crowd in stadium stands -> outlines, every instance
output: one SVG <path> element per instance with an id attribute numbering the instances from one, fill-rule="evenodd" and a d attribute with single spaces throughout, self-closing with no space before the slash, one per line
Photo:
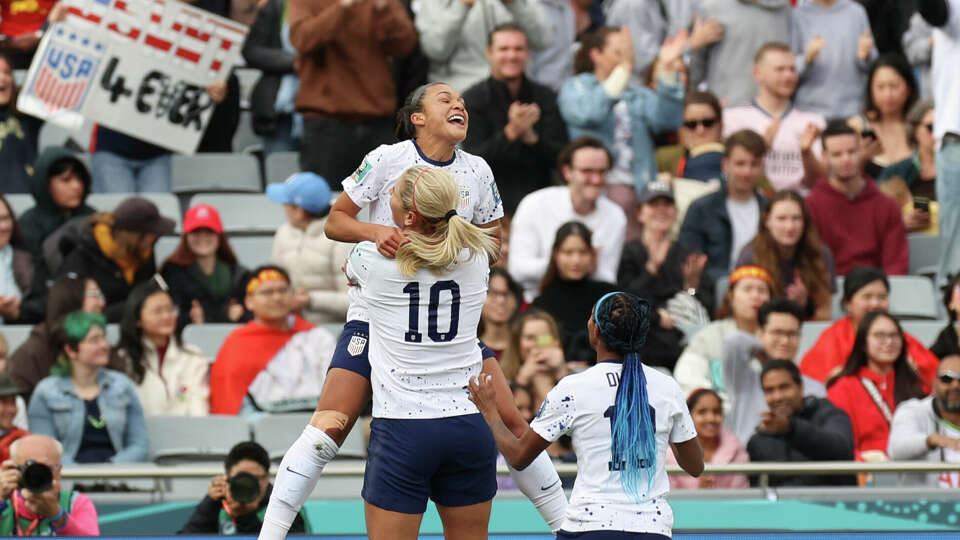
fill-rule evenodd
<path id="1" fill-rule="evenodd" d="M 75 144 L 37 148 L 41 122 L 18 111 L 14 70 L 26 69 L 45 29 L 64 16 L 51 0 L 28 3 L 0 1 L 0 192 L 33 195 L 34 206 L 20 213 L 0 194 L 0 317 L 5 325 L 34 325 L 28 339 L 9 352 L 4 341 L 0 379 L 0 457 L 18 461 L 9 444 L 31 432 L 57 438 L 57 460 L 67 463 L 148 461 L 147 416 L 239 414 L 251 421 L 264 414 L 313 410 L 337 339 L 328 326 L 346 321 L 351 286 L 340 268 L 353 246 L 329 240 L 324 231 L 331 205 L 354 169 L 362 180 L 367 152 L 394 141 L 395 114 L 406 94 L 427 82 L 445 81 L 464 97 L 470 127 L 462 148 L 487 160 L 495 176 L 504 208 L 502 257 L 493 268 L 478 337 L 497 355 L 523 413 L 532 416 L 556 381 L 592 362 L 585 322 L 596 299 L 619 288 L 649 299 L 656 313 L 644 355 L 645 363 L 672 374 L 686 393 L 708 462 L 919 459 L 960 461 L 960 341 L 956 327 L 960 301 L 960 245 L 960 3 L 956 0 L 280 0 L 194 3 L 197 7 L 252 24 L 243 54 L 247 66 L 262 72 L 251 93 L 234 76 L 206 88 L 216 106 L 198 152 L 229 152 L 245 102 L 265 158 L 279 152 L 299 152 L 299 172 L 264 189 L 263 205 L 281 204 L 286 218 L 261 261 L 242 260 L 216 206 L 196 203 L 181 216 L 163 215 L 149 195 L 176 186 L 170 150 L 97 125 L 87 155 Z M 944 329 L 933 344 L 904 332 L 891 299 L 893 278 L 913 272 L 908 233 L 942 235 L 937 268 L 924 270 L 944 292 Z M 221 477 L 184 530 L 214 533 L 224 487 Z M 203 350 L 181 338 L 184 328 L 211 323 L 236 325 L 219 347 Z M 745 476 L 677 478 L 674 487 L 745 487 Z M 264 473 L 268 464 L 255 448 L 241 448 L 227 461 L 227 475 L 242 464 Z M 848 484 L 852 477 L 779 477 L 776 485 Z M 158 261 L 153 248 L 176 230 L 183 235 L 171 256 Z M 812 344 L 800 349 L 805 323 L 833 320 Z M 92 208 L 87 199 L 99 193 L 122 193 L 115 208 Z M 955 474 L 916 479 L 936 485 L 959 485 Z M 548 450 L 553 457 L 568 457 L 572 450 L 562 438 Z M 108 342 L 107 324 L 119 323 L 119 337 Z M 0 494 L 8 496 L 5 473 L 0 470 Z"/>

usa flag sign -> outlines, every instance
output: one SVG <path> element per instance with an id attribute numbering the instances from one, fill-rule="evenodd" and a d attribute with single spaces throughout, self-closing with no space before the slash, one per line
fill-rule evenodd
<path id="1" fill-rule="evenodd" d="M 175 151 L 188 154 L 193 153 L 201 138 L 215 106 L 205 88 L 215 82 L 225 81 L 232 68 L 241 62 L 241 48 L 247 32 L 245 26 L 175 0 L 63 0 L 67 10 L 66 20 L 53 25 L 41 41 L 18 101 L 18 107 L 25 112 L 71 129 L 78 129 L 86 119 Z"/>

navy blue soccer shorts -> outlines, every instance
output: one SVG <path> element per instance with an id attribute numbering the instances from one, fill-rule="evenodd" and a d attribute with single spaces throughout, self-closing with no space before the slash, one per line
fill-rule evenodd
<path id="1" fill-rule="evenodd" d="M 497 491 L 496 474 L 497 449 L 491 432 L 480 413 L 460 416 L 434 419 L 399 419 L 373 418 L 362 495 L 366 502 L 385 510 L 410 514 L 424 514 L 429 499 L 442 506 L 459 507 L 477 504 L 491 500 Z"/>

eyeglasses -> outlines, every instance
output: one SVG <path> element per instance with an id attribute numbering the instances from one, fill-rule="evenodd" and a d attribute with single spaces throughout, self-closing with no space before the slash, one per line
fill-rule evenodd
<path id="1" fill-rule="evenodd" d="M 954 382 L 960 382 L 960 373 L 946 371 L 939 374 L 938 377 L 939 382 L 945 385 L 948 385 Z"/>
<path id="2" fill-rule="evenodd" d="M 602 176 L 607 174 L 608 169 L 600 169 L 578 168 L 573 168 L 573 170 L 583 175 L 588 176 Z"/>
<path id="3" fill-rule="evenodd" d="M 881 342 L 886 341 L 891 342 L 900 341 L 902 338 L 900 334 L 896 332 L 888 333 L 877 332 L 875 333 L 870 333 L 869 336 L 871 338 Z"/>
<path id="4" fill-rule="evenodd" d="M 790 340 L 794 340 L 799 339 L 801 335 L 799 331 L 776 330 L 772 330 L 767 332 L 777 339 Z"/>
<path id="5" fill-rule="evenodd" d="M 688 129 L 693 130 L 699 125 L 701 125 L 706 129 L 712 128 L 717 122 L 717 118 L 707 118 L 703 119 L 689 120 L 683 122 L 683 126 Z"/>

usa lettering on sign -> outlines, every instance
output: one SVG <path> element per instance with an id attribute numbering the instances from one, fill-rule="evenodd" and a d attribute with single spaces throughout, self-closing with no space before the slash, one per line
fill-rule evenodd
<path id="1" fill-rule="evenodd" d="M 67 8 L 67 20 L 56 24 L 44 35 L 17 104 L 24 112 L 59 124 L 69 129 L 78 129 L 86 119 L 181 153 L 192 154 L 203 134 L 215 105 L 205 90 L 208 85 L 225 80 L 233 67 L 241 62 L 241 49 L 248 27 L 180 2 L 171 0 L 63 0 Z"/>

